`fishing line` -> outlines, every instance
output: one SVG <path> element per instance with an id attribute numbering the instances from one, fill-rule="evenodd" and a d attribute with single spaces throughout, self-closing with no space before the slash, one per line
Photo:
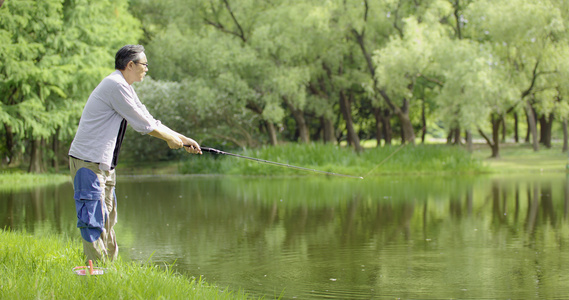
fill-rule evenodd
<path id="1" fill-rule="evenodd" d="M 209 153 L 225 155 L 246 159 L 256 161 L 262 163 L 268 164 L 285 167 L 295 169 L 313 172 L 336 176 L 344 177 L 353 178 L 363 179 L 363 177 L 329 172 L 313 169 L 296 166 L 288 164 L 281 163 L 260 159 L 226 152 L 212 148 L 205 147 L 201 147 L 201 150 Z M 185 145 L 183 146 L 189 147 L 189 145 Z"/>
<path id="2" fill-rule="evenodd" d="M 369 175 L 376 169 L 380 166 L 391 157 L 405 146 L 408 144 L 406 143 L 402 143 L 397 149 L 384 159 L 367 173 L 364 177 L 366 177 Z"/>

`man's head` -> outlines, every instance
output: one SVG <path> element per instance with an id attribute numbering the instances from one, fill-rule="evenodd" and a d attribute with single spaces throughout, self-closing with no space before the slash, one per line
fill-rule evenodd
<path id="1" fill-rule="evenodd" d="M 145 49 L 142 45 L 126 45 L 121 48 L 115 55 L 115 69 L 124 70 L 127 66 L 130 61 L 136 62 L 140 60 L 140 55 L 144 53 Z"/>
<path id="2" fill-rule="evenodd" d="M 131 84 L 136 81 L 142 81 L 145 75 L 148 68 L 148 62 L 142 45 L 126 45 L 119 50 L 116 54 L 115 59 L 115 69 L 120 70 L 125 78 L 129 84 Z"/>

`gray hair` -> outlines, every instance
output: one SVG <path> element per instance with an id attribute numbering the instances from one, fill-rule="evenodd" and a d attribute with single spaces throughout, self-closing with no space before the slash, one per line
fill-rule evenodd
<path id="1" fill-rule="evenodd" d="M 116 53 L 115 58 L 115 69 L 120 70 L 124 70 L 129 62 L 132 61 L 137 62 L 141 53 L 145 51 L 144 47 L 141 45 L 125 45 Z"/>

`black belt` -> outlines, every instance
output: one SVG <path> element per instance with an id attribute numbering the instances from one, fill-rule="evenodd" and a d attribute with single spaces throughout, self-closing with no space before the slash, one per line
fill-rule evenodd
<path id="1" fill-rule="evenodd" d="M 79 160 L 89 163 L 93 163 L 100 164 L 98 163 L 86 160 L 81 159 L 71 155 L 69 155 L 69 157 Z"/>
<path id="2" fill-rule="evenodd" d="M 81 159 L 71 155 L 69 155 L 69 157 L 79 160 L 89 163 L 93 163 L 99 165 L 100 163 L 90 161 Z M 110 170 L 114 170 L 116 168 L 113 166 L 111 166 Z"/>

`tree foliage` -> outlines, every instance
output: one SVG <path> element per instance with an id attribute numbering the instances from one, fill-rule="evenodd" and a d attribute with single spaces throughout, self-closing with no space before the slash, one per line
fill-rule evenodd
<path id="1" fill-rule="evenodd" d="M 550 147 L 554 121 L 566 125 L 569 112 L 568 98 L 569 46 L 568 36 L 569 4 L 561 0 L 388 0 L 272 1 L 250 0 L 87 1 L 75 0 L 21 1 L 10 0 L 0 8 L 0 78 L 3 155 L 12 157 L 29 149 L 32 140 L 68 139 L 73 133 L 84 102 L 95 85 L 112 70 L 113 55 L 122 44 L 139 42 L 145 45 L 150 63 L 149 79 L 135 87 L 151 111 L 168 126 L 194 136 L 203 143 L 245 147 L 289 141 L 307 142 L 315 140 L 336 143 L 345 141 L 361 152 L 360 139 L 376 138 L 378 145 L 390 144 L 393 137 L 413 143 L 418 130 L 441 138 L 440 130 L 446 131 L 448 140 L 461 141 L 461 132 L 484 139 L 497 157 L 504 134 L 518 136 L 519 128 L 528 129 L 536 150 L 538 141 Z M 154 150 L 132 150 L 135 157 L 141 159 L 155 152 L 167 159 L 174 154 L 157 146 Z M 124 145 L 132 149 L 143 149 L 143 138 L 134 137 Z"/>
<path id="2" fill-rule="evenodd" d="M 126 1 L 65 1 L 57 0 L 35 1 L 13 1 L 5 1 L 0 11 L 0 120 L 3 125 L 2 135 L 3 155 L 10 161 L 17 160 L 23 152 L 31 155 L 31 171 L 40 171 L 45 167 L 38 163 L 43 159 L 37 142 L 54 136 L 56 140 L 69 138 L 74 132 L 82 107 L 91 91 L 101 78 L 112 70 L 113 58 L 117 48 L 129 42 L 134 44 L 140 37 L 140 23 L 129 14 Z"/>

